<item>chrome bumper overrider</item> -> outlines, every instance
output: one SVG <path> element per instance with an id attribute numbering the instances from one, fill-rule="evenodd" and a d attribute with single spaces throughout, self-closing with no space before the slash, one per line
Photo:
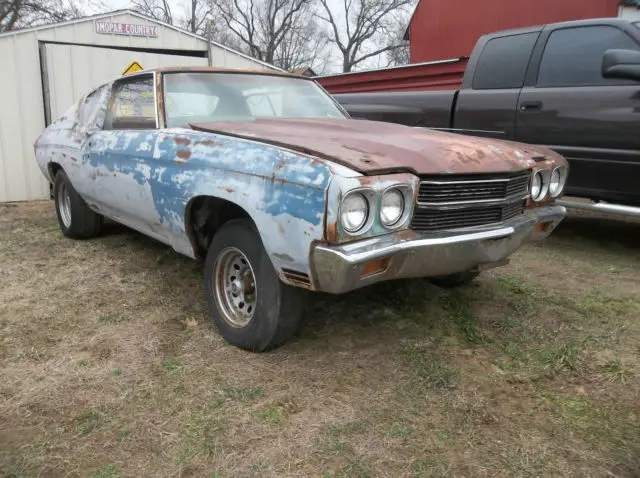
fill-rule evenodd
<path id="1" fill-rule="evenodd" d="M 311 253 L 314 289 L 332 293 L 342 293 L 382 281 L 403 278 L 436 277 L 474 269 L 490 268 L 492 264 L 498 265 L 525 243 L 542 240 L 550 234 L 566 215 L 564 206 L 552 205 L 526 210 L 524 214 L 497 226 L 452 233 L 423 234 L 410 230 L 406 230 L 378 237 L 337 246 L 316 245 Z M 372 266 L 373 261 L 381 262 Z"/>

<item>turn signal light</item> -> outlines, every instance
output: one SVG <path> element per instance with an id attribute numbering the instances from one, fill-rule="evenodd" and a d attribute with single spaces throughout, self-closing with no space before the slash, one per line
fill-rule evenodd
<path id="1" fill-rule="evenodd" d="M 383 272 L 387 269 L 389 262 L 389 258 L 373 261 L 366 263 L 362 270 L 361 278 L 374 275 Z"/>

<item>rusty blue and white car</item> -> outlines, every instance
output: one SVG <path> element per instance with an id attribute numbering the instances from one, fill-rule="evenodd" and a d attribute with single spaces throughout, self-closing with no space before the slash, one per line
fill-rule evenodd
<path id="1" fill-rule="evenodd" d="M 306 291 L 342 293 L 382 281 L 403 278 L 428 278 L 442 286 L 457 286 L 473 280 L 482 270 L 503 264 L 524 243 L 545 239 L 565 216 L 565 209 L 554 202 L 562 194 L 568 171 L 567 160 L 546 148 L 351 118 L 314 80 L 286 74 L 231 70 L 174 68 L 145 71 L 117 78 L 88 93 L 60 119 L 48 126 L 35 145 L 37 162 L 50 183 L 60 228 L 66 237 L 84 239 L 98 236 L 107 217 L 171 246 L 190 258 L 204 258 L 205 286 L 211 316 L 224 337 L 234 345 L 253 351 L 263 351 L 283 343 L 293 335 L 304 310 Z"/>

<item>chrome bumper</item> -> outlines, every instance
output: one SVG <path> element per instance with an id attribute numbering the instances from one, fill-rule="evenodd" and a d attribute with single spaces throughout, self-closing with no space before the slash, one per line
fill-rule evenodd
<path id="1" fill-rule="evenodd" d="M 564 206 L 552 205 L 528 210 L 524 214 L 512 219 L 495 228 L 452 233 L 423 234 L 408 230 L 337 246 L 317 245 L 312 249 L 311 258 L 314 285 L 316 290 L 332 293 L 343 293 L 375 283 L 392 279 L 442 276 L 470 270 L 477 270 L 498 265 L 525 243 L 542 240 L 550 234 L 566 215 Z M 371 268 L 370 262 L 381 261 L 381 266 Z M 366 273 L 372 269 L 374 273 Z"/>

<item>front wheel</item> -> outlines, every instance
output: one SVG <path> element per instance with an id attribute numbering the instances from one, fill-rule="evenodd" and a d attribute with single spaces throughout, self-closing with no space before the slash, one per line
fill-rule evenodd
<path id="1" fill-rule="evenodd" d="M 481 273 L 476 271 L 465 271 L 463 272 L 440 277 L 430 278 L 429 281 L 438 286 L 445 288 L 453 288 L 468 284 L 474 280 Z"/>
<path id="2" fill-rule="evenodd" d="M 224 338 L 234 345 L 255 352 L 261 352 L 277 347 L 292 337 L 295 333 L 303 312 L 305 291 L 282 283 L 279 279 L 273 266 L 262 244 L 259 234 L 249 220 L 242 219 L 230 221 L 223 225 L 213 238 L 207 254 L 205 265 L 205 289 L 208 299 L 210 314 Z"/>

